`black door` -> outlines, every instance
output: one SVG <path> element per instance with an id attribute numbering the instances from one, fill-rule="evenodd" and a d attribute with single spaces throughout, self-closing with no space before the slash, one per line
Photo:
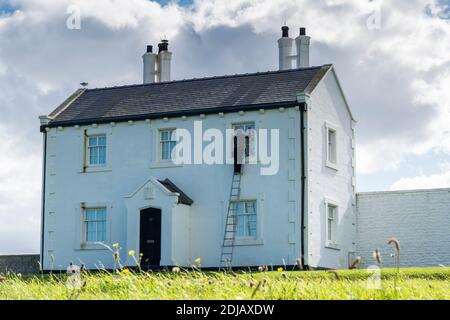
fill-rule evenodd
<path id="1" fill-rule="evenodd" d="M 140 225 L 140 253 L 142 253 L 142 258 L 141 263 L 142 267 L 159 266 L 161 257 L 161 209 L 149 208 L 147 209 L 141 210 Z"/>

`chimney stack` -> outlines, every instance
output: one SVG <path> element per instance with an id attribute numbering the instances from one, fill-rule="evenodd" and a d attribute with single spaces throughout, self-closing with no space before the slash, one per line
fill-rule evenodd
<path id="1" fill-rule="evenodd" d="M 148 84 L 156 82 L 166 81 L 170 81 L 171 65 L 172 53 L 168 51 L 168 40 L 162 40 L 158 45 L 158 53 L 153 53 L 153 47 L 150 45 L 147 46 L 146 52 L 143 56 L 143 83 Z"/>
<path id="2" fill-rule="evenodd" d="M 288 70 L 293 68 L 293 62 L 295 59 L 296 65 L 294 68 L 304 68 L 310 66 L 309 61 L 310 37 L 306 35 L 306 28 L 302 27 L 300 30 L 299 36 L 295 39 L 296 47 L 296 54 L 293 53 L 293 46 L 294 40 L 289 37 L 289 29 L 286 25 L 281 28 L 282 32 L 282 37 L 278 40 L 279 52 L 279 70 Z"/>
<path id="3" fill-rule="evenodd" d="M 302 27 L 301 29 L 300 27 L 300 32 L 299 36 L 295 39 L 297 50 L 297 68 L 302 68 L 311 66 L 310 65 L 309 61 L 310 41 L 310 37 L 306 35 L 306 28 Z"/>
<path id="4" fill-rule="evenodd" d="M 154 83 L 156 80 L 156 67 L 157 63 L 158 55 L 153 53 L 153 48 L 150 44 L 149 46 L 148 44 L 146 53 L 143 56 L 143 83 L 145 84 Z"/>
<path id="5" fill-rule="evenodd" d="M 293 46 L 294 40 L 291 38 L 289 38 L 289 27 L 285 26 L 281 27 L 282 33 L 282 37 L 278 40 L 279 54 L 279 70 L 285 70 L 292 69 L 292 56 Z"/>
<path id="6" fill-rule="evenodd" d="M 172 52 L 168 52 L 168 40 L 162 40 L 160 44 L 158 44 L 159 53 L 158 54 L 158 82 L 170 81 L 171 79 L 170 75 L 171 71 L 171 66 Z"/>

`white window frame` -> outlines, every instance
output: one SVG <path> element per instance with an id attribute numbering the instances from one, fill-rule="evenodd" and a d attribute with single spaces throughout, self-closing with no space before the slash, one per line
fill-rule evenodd
<path id="1" fill-rule="evenodd" d="M 254 121 L 247 121 L 243 122 L 240 122 L 232 123 L 232 128 L 234 132 L 233 137 L 233 142 L 231 143 L 234 143 L 234 136 L 236 135 L 236 131 L 239 127 L 252 126 L 255 133 L 254 150 L 253 150 L 255 154 L 251 155 L 250 144 L 250 138 L 248 139 L 249 143 L 247 147 L 247 145 L 245 145 L 245 152 L 244 150 L 245 157 L 244 159 L 245 163 L 254 163 L 257 157 L 256 152 L 257 154 L 257 145 L 256 122 Z M 249 135 L 247 131 L 248 129 L 244 132 L 245 137 L 249 137 Z M 232 154 L 234 151 L 234 146 L 232 146 L 232 150 Z M 234 159 L 234 154 L 231 155 Z"/>
<path id="2" fill-rule="evenodd" d="M 234 202 L 233 201 L 233 206 L 236 206 L 237 203 L 241 203 L 244 204 L 244 212 L 240 214 L 237 214 L 237 211 L 233 211 L 235 212 L 236 234 L 236 239 L 242 240 L 246 239 L 250 240 L 254 240 L 258 239 L 259 234 L 258 229 L 258 204 L 256 200 L 250 199 L 246 199 L 248 200 L 242 200 Z M 247 218 L 251 216 L 255 216 L 255 234 L 254 236 L 248 235 L 242 236 L 238 236 L 238 218 L 239 216 L 243 216 Z M 246 212 L 246 203 L 252 203 L 254 204 L 255 212 L 253 213 Z"/>
<path id="3" fill-rule="evenodd" d="M 79 128 L 80 132 L 79 134 L 80 142 L 80 164 L 79 173 L 104 172 L 112 171 L 112 146 L 113 142 L 112 135 L 112 128 L 103 126 L 99 126 L 98 128 Z M 99 165 L 90 165 L 89 156 L 89 137 L 98 136 L 102 136 L 103 134 L 106 138 L 106 160 L 105 164 Z"/>
<path id="4" fill-rule="evenodd" d="M 102 244 L 94 242 L 87 242 L 86 236 L 85 221 L 85 209 L 96 208 L 106 208 L 106 240 L 102 243 L 113 243 L 112 236 L 112 218 L 114 214 L 114 206 L 112 202 L 82 202 L 74 205 L 74 211 L 75 211 L 73 223 L 76 235 L 75 237 L 74 250 L 78 251 L 91 250 L 100 250 L 105 251 L 109 249 Z"/>
<path id="5" fill-rule="evenodd" d="M 107 134 L 99 133 L 101 134 L 95 134 L 87 135 L 85 145 L 86 143 L 86 152 L 85 150 L 86 157 L 85 161 L 86 167 L 106 167 L 106 166 L 108 162 L 108 138 Z M 91 163 L 91 152 L 93 148 L 97 148 L 97 157 L 98 163 Z M 100 153 L 98 149 L 100 147 L 104 147 L 105 149 L 104 154 L 105 160 L 104 158 L 104 163 L 99 163 L 100 155 Z M 97 140 L 97 146 L 93 147 L 92 148 L 89 144 L 91 138 L 96 138 Z M 98 145 L 98 141 L 100 137 L 104 137 L 105 139 L 105 144 L 103 145 Z"/>
<path id="6" fill-rule="evenodd" d="M 326 198 L 324 202 L 325 212 L 324 234 L 325 238 L 325 247 L 338 250 L 340 249 L 338 241 L 339 218 L 339 206 L 337 202 L 330 199 Z M 332 232 L 330 236 L 329 232 L 329 228 L 330 210 L 331 207 L 335 208 L 333 220 L 333 224 L 331 228 Z"/>
<path id="7" fill-rule="evenodd" d="M 101 243 L 105 243 L 107 242 L 108 226 L 108 208 L 105 206 L 97 206 L 93 207 L 87 207 L 83 208 L 83 228 L 82 226 L 83 234 L 83 243 L 89 244 L 93 244 L 101 242 Z M 87 218 L 87 214 L 89 210 L 101 210 L 99 209 L 104 210 L 105 216 L 105 218 L 99 221 L 96 215 L 96 220 L 88 220 Z M 96 240 L 89 240 L 88 231 L 88 226 L 89 222 L 95 222 L 97 223 L 96 230 Z M 100 222 L 104 223 L 104 238 L 101 240 L 98 239 L 99 230 L 98 229 L 98 223 Z M 96 212 L 97 216 L 98 212 Z"/>
<path id="8" fill-rule="evenodd" d="M 166 143 L 175 142 L 175 146 L 177 142 L 176 140 L 177 139 L 173 140 L 162 141 L 161 136 L 162 132 L 173 132 L 174 135 L 176 128 L 162 128 L 157 131 L 158 135 L 157 137 L 158 145 L 158 161 L 162 163 L 173 163 L 174 158 L 173 160 L 170 154 L 170 159 L 163 159 L 163 143 Z M 174 139 L 173 136 L 172 139 Z"/>
<path id="9" fill-rule="evenodd" d="M 325 124 L 325 153 L 326 155 L 325 160 L 325 165 L 330 168 L 336 170 L 338 170 L 338 160 L 337 162 L 338 154 L 338 133 L 337 126 L 334 125 L 327 122 Z M 331 156 L 329 148 L 330 144 L 330 139 L 329 141 L 330 132 L 334 132 L 334 159 L 331 159 L 332 155 Z"/>

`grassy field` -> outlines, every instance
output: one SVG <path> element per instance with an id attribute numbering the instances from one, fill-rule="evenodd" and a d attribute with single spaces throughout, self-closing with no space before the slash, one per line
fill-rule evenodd
<path id="1" fill-rule="evenodd" d="M 359 299 L 450 299 L 450 269 L 440 268 L 428 269 L 401 269 L 398 274 L 395 269 L 382 269 L 380 288 L 369 288 L 374 284 L 370 279 L 370 274 L 365 270 L 290 272 L 273 271 L 269 272 L 247 272 L 227 273 L 192 271 L 149 273 L 137 273 L 127 270 L 117 273 L 98 272 L 94 273 L 84 273 L 78 278 L 68 279 L 67 275 L 60 274 L 23 277 L 11 274 L 0 276 L 0 299 L 197 299 Z"/>

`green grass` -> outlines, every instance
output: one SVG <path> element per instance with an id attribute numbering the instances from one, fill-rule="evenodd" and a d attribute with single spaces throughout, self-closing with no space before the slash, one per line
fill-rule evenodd
<path id="1" fill-rule="evenodd" d="M 246 272 L 228 273 L 191 271 L 152 273 L 131 273 L 126 274 L 99 272 L 82 274 L 83 289 L 67 289 L 67 275 L 51 275 L 24 277 L 11 274 L 0 276 L 0 299 L 167 299 L 309 299 L 450 299 L 450 268 L 430 268 L 428 269 L 401 269 L 399 274 L 393 269 L 382 269 L 381 274 L 381 289 L 369 289 L 367 283 L 370 274 L 365 270 L 345 270 L 334 272 L 321 271 L 307 272 Z"/>

